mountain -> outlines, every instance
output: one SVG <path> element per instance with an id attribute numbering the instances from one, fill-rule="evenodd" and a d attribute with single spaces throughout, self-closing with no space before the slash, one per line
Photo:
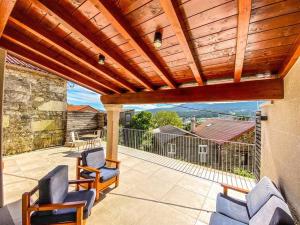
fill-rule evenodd
<path id="1" fill-rule="evenodd" d="M 264 102 L 254 102 L 248 101 L 250 102 L 241 102 L 219 103 L 186 103 L 178 105 L 174 105 L 173 107 L 163 108 L 164 107 L 147 110 L 153 113 L 155 113 L 159 111 L 176 111 L 181 117 L 200 116 L 205 116 L 209 117 L 216 116 L 220 113 L 225 113 L 238 115 L 249 116 L 253 116 L 257 110 L 258 106 L 259 105 Z"/>

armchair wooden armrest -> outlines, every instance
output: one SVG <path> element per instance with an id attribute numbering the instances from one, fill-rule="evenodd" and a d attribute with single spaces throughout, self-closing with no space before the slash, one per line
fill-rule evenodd
<path id="1" fill-rule="evenodd" d="M 229 185 L 225 184 L 221 184 L 222 188 L 223 186 L 223 191 L 224 195 L 226 195 L 227 197 L 228 193 L 228 189 L 229 189 L 240 192 L 245 194 L 249 193 L 249 190 L 248 190 L 241 188 L 236 187 Z"/>
<path id="2" fill-rule="evenodd" d="M 92 167 L 78 165 L 77 167 L 80 169 L 81 169 L 91 172 L 100 173 L 100 170 L 97 169 Z"/>
<path id="3" fill-rule="evenodd" d="M 69 183 L 70 184 L 85 183 L 93 183 L 94 181 L 94 179 L 82 179 L 78 180 L 70 180 Z"/>
<path id="4" fill-rule="evenodd" d="M 94 184 L 95 179 L 82 179 L 78 180 L 71 180 L 70 179 L 69 184 L 76 184 L 76 185 L 84 183 L 88 183 L 88 189 L 91 189 L 92 187 L 93 182 Z"/>
<path id="5" fill-rule="evenodd" d="M 116 168 L 119 168 L 119 166 L 121 162 L 117 160 L 110 159 L 106 159 L 106 161 L 111 162 L 116 164 Z"/>

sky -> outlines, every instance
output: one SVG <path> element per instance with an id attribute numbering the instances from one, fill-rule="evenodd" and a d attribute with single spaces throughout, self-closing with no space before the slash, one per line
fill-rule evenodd
<path id="1" fill-rule="evenodd" d="M 100 110 L 104 110 L 103 104 L 101 103 L 100 98 L 101 95 L 90 90 L 75 84 L 71 82 L 68 82 L 67 91 L 67 98 L 68 104 L 77 105 L 89 105 L 95 108 Z M 141 105 L 124 105 L 123 107 L 126 109 L 135 109 L 136 111 L 140 111 L 158 108 L 170 108 L 181 104 L 145 104 Z M 210 104 L 215 104 L 213 103 L 207 103 Z"/>
<path id="2" fill-rule="evenodd" d="M 100 101 L 100 94 L 94 92 L 88 89 L 75 84 L 71 82 L 68 82 L 67 91 L 67 98 L 68 104 L 77 105 L 89 105 L 95 108 L 100 110 L 104 110 L 103 104 Z M 136 109 L 134 110 L 139 111 L 157 108 L 168 108 L 172 107 L 177 104 L 145 104 L 143 105 L 124 105 L 125 110 L 126 109 Z"/>

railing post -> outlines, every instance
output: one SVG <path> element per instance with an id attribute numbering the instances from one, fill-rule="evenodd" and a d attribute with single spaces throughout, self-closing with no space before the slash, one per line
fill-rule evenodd
<path id="1" fill-rule="evenodd" d="M 106 157 L 109 159 L 117 160 L 119 133 L 119 123 L 120 113 L 122 109 L 122 105 L 112 104 L 105 104 L 104 106 L 107 112 L 107 133 L 106 152 Z"/>

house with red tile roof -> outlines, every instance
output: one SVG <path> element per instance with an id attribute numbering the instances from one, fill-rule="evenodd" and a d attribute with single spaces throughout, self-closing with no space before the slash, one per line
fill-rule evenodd
<path id="1" fill-rule="evenodd" d="M 255 121 L 246 121 L 227 119 L 213 118 L 205 120 L 202 124 L 196 125 L 194 120 L 192 119 L 191 132 L 199 137 L 207 139 L 215 140 L 219 144 L 223 143 L 227 141 L 240 141 L 248 143 L 254 143 L 254 137 Z"/>
<path id="2" fill-rule="evenodd" d="M 248 168 L 252 165 L 254 155 L 255 121 L 244 121 L 214 118 L 210 118 L 198 125 L 196 123 L 193 119 L 190 132 L 170 125 L 164 126 L 153 130 L 153 144 L 156 146 L 158 153 L 174 158 L 184 160 L 218 169 L 224 167 L 226 167 L 228 171 L 235 172 L 235 168 Z"/>
<path id="3" fill-rule="evenodd" d="M 82 112 L 90 112 L 99 113 L 100 111 L 96 109 L 89 105 L 68 105 L 67 107 L 67 111 L 70 112 L 77 112 L 75 111 L 79 112 L 77 111 Z"/>

